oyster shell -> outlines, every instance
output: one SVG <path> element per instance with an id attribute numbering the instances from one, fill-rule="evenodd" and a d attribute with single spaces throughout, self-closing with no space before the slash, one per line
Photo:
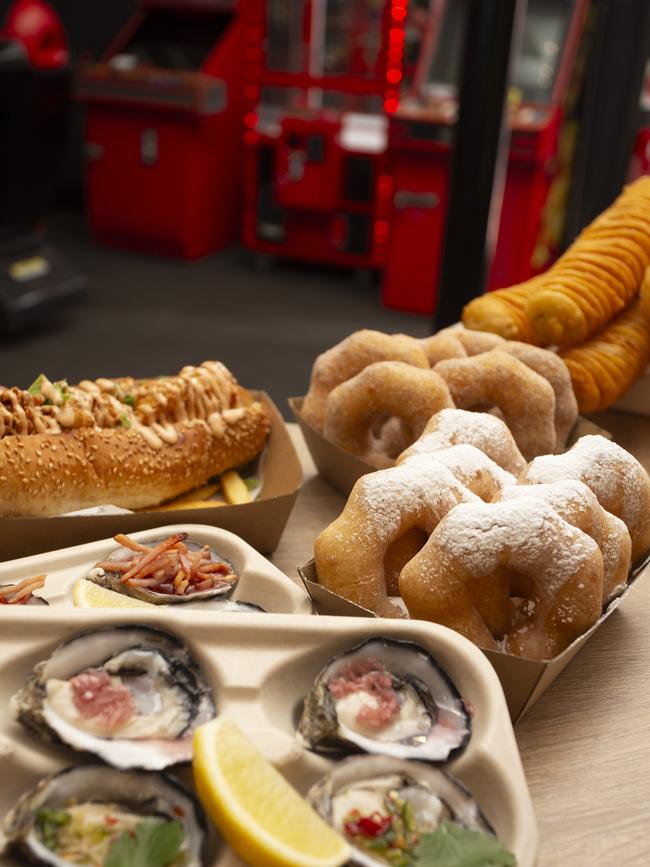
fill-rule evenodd
<path id="1" fill-rule="evenodd" d="M 175 779 L 164 775 L 138 771 L 120 771 L 101 765 L 85 765 L 80 767 L 70 768 L 41 780 L 33 790 L 24 794 L 15 807 L 4 819 L 3 828 L 10 852 L 18 857 L 23 864 L 26 857 L 31 863 L 56 866 L 103 863 L 111 844 L 124 831 L 132 832 L 143 819 L 150 817 L 162 821 L 180 821 L 184 833 L 179 855 L 171 863 L 170 867 L 200 867 L 204 863 L 203 852 L 206 826 L 201 807 L 193 796 Z M 75 859 L 66 857 L 67 840 L 74 839 Z M 86 860 L 79 860 L 80 853 L 89 856 Z"/>
<path id="2" fill-rule="evenodd" d="M 152 627 L 117 626 L 82 633 L 60 645 L 48 659 L 37 664 L 26 686 L 11 699 L 11 710 L 16 719 L 37 736 L 54 744 L 63 744 L 76 750 L 93 753 L 118 768 L 142 768 L 157 770 L 191 759 L 193 732 L 197 727 L 215 716 L 216 712 L 210 689 L 186 646 L 174 636 Z"/>
<path id="3" fill-rule="evenodd" d="M 145 543 L 136 542 L 125 536 L 117 535 L 116 540 L 125 542 L 91 570 L 86 577 L 102 587 L 154 604 L 177 604 L 203 602 L 219 599 L 225 599 L 233 593 L 238 581 L 238 577 L 231 562 L 206 546 L 187 538 L 188 533 L 178 533 L 173 536 L 151 540 Z M 185 578 L 191 570 L 188 561 L 201 550 L 205 552 L 204 562 L 210 560 L 208 568 L 223 566 L 223 572 L 211 573 L 210 577 L 214 580 L 214 586 L 204 590 L 197 589 L 201 584 L 191 580 L 183 593 L 176 592 L 173 577 L 177 577 L 181 569 Z M 175 576 L 160 577 L 157 582 L 155 576 L 165 570 L 156 570 L 155 564 L 149 563 L 148 571 L 125 581 L 126 565 L 149 558 L 147 554 L 157 548 L 161 548 L 161 557 L 176 560 L 174 567 L 170 567 Z M 115 569 L 111 571 L 110 564 L 115 564 Z M 179 555 L 179 548 L 183 548 L 182 555 Z"/>
<path id="4" fill-rule="evenodd" d="M 445 820 L 458 824 L 467 829 L 493 835 L 494 831 L 470 793 L 459 781 L 441 769 L 423 763 L 382 756 L 359 756 L 349 758 L 336 765 L 331 772 L 308 791 L 307 800 L 324 819 L 347 839 L 353 850 L 352 864 L 374 867 L 389 864 L 411 864 L 405 857 L 423 834 L 432 833 Z M 383 853 L 380 839 L 385 832 L 389 844 Z"/>
<path id="5" fill-rule="evenodd" d="M 414 758 L 439 763 L 448 761 L 463 751 L 471 736 L 471 722 L 465 705 L 453 682 L 428 652 L 413 642 L 383 638 L 371 638 L 332 660 L 319 674 L 312 689 L 305 700 L 298 728 L 299 739 L 307 746 L 318 751 L 338 750 L 376 752 L 401 758 Z"/>

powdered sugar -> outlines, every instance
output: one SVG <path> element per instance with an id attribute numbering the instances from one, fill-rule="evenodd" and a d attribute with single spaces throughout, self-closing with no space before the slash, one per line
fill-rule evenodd
<path id="1" fill-rule="evenodd" d="M 402 460 L 412 455 L 429 453 L 460 444 L 468 444 L 477 448 L 503 469 L 518 476 L 526 467 L 526 462 L 517 447 L 508 427 L 502 420 L 491 414 L 457 409 L 444 409 L 432 416 L 428 423 L 421 438 L 412 445 L 398 460 Z"/>
<path id="2" fill-rule="evenodd" d="M 475 446 L 468 444 L 461 444 L 438 450 L 431 454 L 431 458 L 449 468 L 455 477 L 459 481 L 484 500 L 489 500 L 506 487 L 516 485 L 516 477 L 502 469 L 492 460 Z M 414 460 L 413 456 L 405 460 Z"/>

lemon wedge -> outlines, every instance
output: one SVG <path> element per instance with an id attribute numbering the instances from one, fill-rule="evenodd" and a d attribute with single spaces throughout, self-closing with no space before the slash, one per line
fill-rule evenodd
<path id="1" fill-rule="evenodd" d="M 233 721 L 221 716 L 197 729 L 194 736 L 193 774 L 198 794 L 206 810 L 232 849 L 252 867 L 338 867 L 350 858 L 350 850 L 346 842 L 326 824 L 287 781 L 255 748 Z"/>
<path id="2" fill-rule="evenodd" d="M 73 586 L 73 602 L 76 607 L 93 608 L 131 608 L 156 607 L 151 604 L 122 594 L 100 586 L 85 578 L 79 578 Z"/>

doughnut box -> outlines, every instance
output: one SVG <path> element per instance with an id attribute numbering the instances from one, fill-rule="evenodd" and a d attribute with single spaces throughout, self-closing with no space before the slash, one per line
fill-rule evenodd
<path id="1" fill-rule="evenodd" d="M 392 643 L 407 639 L 426 651 L 453 681 L 471 715 L 471 735 L 463 752 L 448 765 L 449 771 L 469 789 L 504 846 L 515 855 L 518 867 L 535 867 L 538 854 L 538 831 L 530 797 L 503 694 L 494 671 L 477 648 L 454 632 L 432 624 L 282 615 L 217 615 L 218 629 L 210 615 L 192 616 L 194 612 L 175 613 L 171 618 L 158 611 L 87 611 L 83 622 L 70 617 L 69 611 L 38 606 L 11 610 L 0 610 L 0 650 L 7 671 L 0 690 L 0 757 L 4 779 L 0 794 L 0 822 L 43 777 L 70 768 L 83 768 L 93 757 L 62 746 L 55 747 L 20 724 L 10 712 L 10 701 L 23 689 L 37 662 L 48 658 L 62 642 L 106 640 L 119 647 L 118 634 L 142 636 L 147 629 L 165 630 L 167 641 L 180 642 L 198 665 L 219 714 L 234 720 L 257 748 L 302 795 L 336 766 L 338 760 L 306 749 L 296 737 L 296 726 L 302 703 L 322 668 L 332 659 L 375 637 Z M 210 822 L 204 867 L 244 867 L 244 863 L 220 839 Z M 194 792 L 191 769 L 186 763 L 166 770 Z M 0 850 L 0 867 L 16 867 L 24 862 Z M 112 772 L 107 765 L 95 764 L 96 786 Z M 19 698 L 13 701 L 14 714 L 26 704 Z"/>
<path id="2" fill-rule="evenodd" d="M 623 593 L 612 601 L 596 623 L 553 659 L 545 661 L 537 661 L 487 649 L 482 651 L 492 664 L 500 680 L 513 724 L 517 722 L 536 702 L 592 636 L 633 592 L 642 579 L 650 580 L 650 551 L 646 556 L 631 569 L 631 576 L 627 587 Z M 375 613 L 339 596 L 319 584 L 315 562 L 313 558 L 298 570 L 306 589 L 310 595 L 318 614 L 324 615 L 353 616 L 378 619 Z M 409 623 L 419 626 L 424 621 L 399 621 Z"/>
<path id="3" fill-rule="evenodd" d="M 320 475 L 328 481 L 336 490 L 347 496 L 359 478 L 369 472 L 373 472 L 376 468 L 342 449 L 330 442 L 300 414 L 304 397 L 292 397 L 287 401 L 300 428 L 311 455 Z M 568 450 L 581 436 L 596 434 L 612 439 L 611 433 L 588 419 L 579 417 L 567 442 Z"/>
<path id="4" fill-rule="evenodd" d="M 184 522 L 221 527 L 242 538 L 259 551 L 266 553 L 275 551 L 302 484 L 303 476 L 299 460 L 279 410 L 265 392 L 252 392 L 265 405 L 271 420 L 270 435 L 261 458 L 261 490 L 257 499 L 250 503 L 188 510 L 129 512 L 125 510 L 100 507 L 87 513 L 40 518 L 0 518 L 0 560 L 6 560 L 79 544 L 109 537 L 119 532 L 128 534 L 154 527 L 161 527 L 173 522 Z"/>

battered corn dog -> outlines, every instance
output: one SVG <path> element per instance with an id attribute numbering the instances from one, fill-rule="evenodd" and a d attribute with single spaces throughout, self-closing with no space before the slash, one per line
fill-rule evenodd
<path id="1" fill-rule="evenodd" d="M 627 187 L 614 203 L 583 231 L 573 244 L 537 284 L 535 290 L 526 301 L 525 308 L 535 342 L 541 345 L 573 346 L 584 341 L 602 329 L 630 303 L 637 291 L 644 272 L 650 263 L 650 178 L 645 177 Z"/>
<path id="2" fill-rule="evenodd" d="M 493 291 L 474 299 L 465 306 L 462 316 L 462 322 L 467 329 L 492 332 L 506 339 L 530 343 L 535 342 L 529 320 L 525 312 L 525 304 L 533 294 L 544 275 L 509 288 Z"/>
<path id="3" fill-rule="evenodd" d="M 649 296 L 646 293 L 595 336 L 579 346 L 560 352 L 561 356 L 569 369 L 580 412 L 587 413 L 603 409 L 615 402 L 630 388 L 650 361 L 650 323 L 641 308 L 643 303 L 647 304 Z"/>

